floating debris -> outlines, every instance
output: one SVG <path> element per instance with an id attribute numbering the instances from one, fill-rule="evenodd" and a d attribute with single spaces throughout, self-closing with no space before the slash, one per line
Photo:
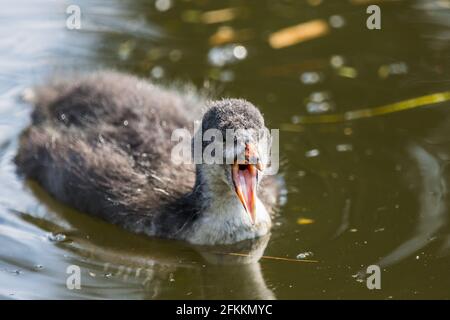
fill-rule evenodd
<path id="1" fill-rule="evenodd" d="M 358 72 L 355 68 L 346 66 L 344 66 L 337 69 L 337 71 L 338 75 L 348 78 L 356 78 L 358 74 Z"/>
<path id="2" fill-rule="evenodd" d="M 302 260 L 286 258 L 282 257 L 266 256 L 262 256 L 260 257 L 261 259 L 274 260 L 290 262 L 300 262 L 313 263 L 317 263 L 320 261 L 314 260 L 305 260 L 307 259 Z M 218 254 L 221 254 L 235 256 L 250 257 L 254 257 L 254 256 L 250 254 L 240 253 L 230 253 L 218 252 Z"/>
<path id="3" fill-rule="evenodd" d="M 340 114 L 333 114 L 299 117 L 299 124 L 307 124 L 332 123 L 348 121 L 378 116 L 401 111 L 427 106 L 434 104 L 450 101 L 450 90 L 445 92 L 435 93 L 428 95 L 402 101 L 378 107 L 350 111 Z"/>
<path id="4" fill-rule="evenodd" d="M 302 217 L 297 219 L 297 224 L 302 225 L 307 225 L 312 224 L 316 221 L 312 220 L 314 219 Z"/>
<path id="5" fill-rule="evenodd" d="M 378 76 L 383 79 L 385 79 L 392 75 L 398 75 L 407 74 L 408 72 L 408 67 L 406 63 L 402 62 L 396 62 L 398 63 L 394 63 L 387 65 L 383 65 L 379 67 L 378 72 Z"/>
<path id="6" fill-rule="evenodd" d="M 227 26 L 223 26 L 218 29 L 209 39 L 209 43 L 214 46 L 217 45 L 221 45 L 226 43 L 233 42 L 236 38 L 236 34 L 235 30 L 231 27 Z"/>
<path id="7" fill-rule="evenodd" d="M 212 35 L 210 36 L 209 40 L 209 44 L 213 46 L 222 45 L 228 43 L 240 41 L 245 41 L 251 39 L 253 36 L 253 31 L 250 29 L 239 30 L 237 31 L 229 26 L 222 26 Z"/>
<path id="8" fill-rule="evenodd" d="M 206 24 L 212 24 L 225 22 L 233 20 L 238 16 L 239 12 L 240 11 L 236 8 L 224 8 L 226 9 L 222 9 L 210 11 L 205 12 L 201 14 L 201 21 Z"/>
<path id="9" fill-rule="evenodd" d="M 290 46 L 326 35 L 330 30 L 327 22 L 321 19 L 317 19 L 279 30 L 269 35 L 269 39 L 268 40 L 271 47 L 275 49 L 278 49 Z"/>
<path id="10" fill-rule="evenodd" d="M 310 150 L 309 150 L 305 152 L 305 156 L 308 158 L 316 157 L 320 155 L 320 151 L 317 149 L 312 149 Z"/>

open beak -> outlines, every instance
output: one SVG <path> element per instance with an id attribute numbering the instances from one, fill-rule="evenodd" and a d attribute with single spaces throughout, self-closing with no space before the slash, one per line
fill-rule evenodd
<path id="1" fill-rule="evenodd" d="M 258 175 L 257 170 L 262 170 L 262 165 L 259 161 L 254 147 L 250 144 L 246 144 L 245 159 L 244 163 L 241 164 L 236 162 L 232 166 L 232 177 L 236 194 L 243 205 L 246 211 L 250 216 L 252 223 L 255 224 L 256 214 L 256 190 Z M 255 162 L 251 160 L 255 158 Z"/>

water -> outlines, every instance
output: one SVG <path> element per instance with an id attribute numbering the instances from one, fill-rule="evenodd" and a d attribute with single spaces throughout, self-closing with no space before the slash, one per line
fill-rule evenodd
<path id="1" fill-rule="evenodd" d="M 282 299 L 333 298 L 401 299 L 408 298 L 449 298 L 450 236 L 447 186 L 449 179 L 450 139 L 449 102 L 346 122 L 302 125 L 303 116 L 329 114 L 368 109 L 449 89 L 450 53 L 450 2 L 446 0 L 381 2 L 382 30 L 369 31 L 365 26 L 367 1 L 206 1 L 76 1 L 82 12 L 81 30 L 68 30 L 65 25 L 67 4 L 51 1 L 14 0 L 2 8 L 0 20 L 0 298 L 182 298 L 277 298 Z M 281 175 L 286 185 L 285 203 L 280 211 L 270 238 L 264 239 L 264 255 L 283 259 L 262 258 L 258 263 L 234 264 L 240 258 L 224 256 L 221 263 L 213 263 L 206 253 L 182 243 L 141 237 L 74 211 L 56 202 L 34 183 L 18 177 L 13 161 L 20 133 L 28 125 L 30 109 L 17 98 L 30 84 L 43 82 L 51 74 L 114 67 L 164 84 L 188 82 L 217 96 L 244 97 L 261 107 L 270 128 L 280 128 Z M 277 30 L 315 20 L 315 38 L 278 48 L 272 37 Z M 368 290 L 363 274 L 371 263 L 381 266 L 381 290 Z M 67 290 L 66 285 L 66 268 L 77 264 L 82 270 L 81 290 Z"/>

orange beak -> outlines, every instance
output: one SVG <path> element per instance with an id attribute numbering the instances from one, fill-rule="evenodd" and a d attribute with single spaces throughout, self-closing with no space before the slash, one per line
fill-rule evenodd
<path id="1" fill-rule="evenodd" d="M 263 170 L 263 165 L 259 162 L 256 150 L 251 144 L 246 144 L 245 153 L 245 161 L 241 164 L 236 162 L 232 166 L 232 177 L 236 194 L 243 205 L 246 211 L 250 216 L 252 222 L 254 225 L 256 218 L 256 197 L 257 175 L 257 170 Z"/>

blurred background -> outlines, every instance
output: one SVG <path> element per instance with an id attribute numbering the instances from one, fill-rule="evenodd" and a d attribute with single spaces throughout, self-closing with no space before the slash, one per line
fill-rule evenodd
<path id="1" fill-rule="evenodd" d="M 407 299 L 450 298 L 450 237 L 448 197 L 450 146 L 450 38 L 450 0 L 156 0 L 94 1 L 7 0 L 0 11 L 0 297 L 9 299 L 62 298 L 209 299 L 214 298 L 345 299 Z M 29 123 L 30 107 L 18 99 L 27 87 L 44 82 L 51 75 L 93 70 L 111 68 L 135 74 L 161 84 L 188 83 L 215 96 L 244 97 L 260 107 L 270 128 L 280 128 L 281 179 L 285 182 L 280 208 L 264 255 L 287 260 L 262 259 L 257 263 L 242 265 L 213 264 L 188 245 L 136 236 L 67 208 L 54 201 L 39 187 L 17 175 L 13 161 L 20 133 Z M 73 263 L 82 267 L 82 290 L 67 290 L 66 285 L 66 268 Z M 366 267 L 372 264 L 381 266 L 381 290 L 368 290 L 364 276 Z M 366 8 L 373 3 L 381 8 L 381 30 L 368 30 Z M 67 7 L 77 5 L 81 11 L 81 29 L 67 29 Z"/>

